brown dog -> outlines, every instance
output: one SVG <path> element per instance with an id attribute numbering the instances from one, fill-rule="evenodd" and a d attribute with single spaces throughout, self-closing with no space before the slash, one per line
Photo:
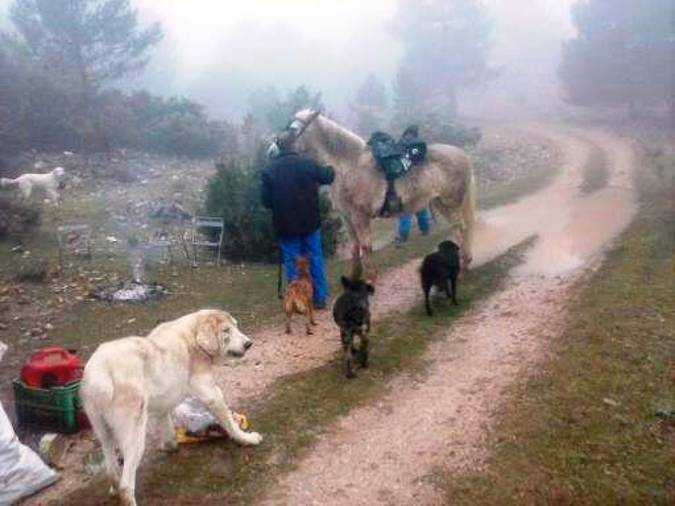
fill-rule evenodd
<path id="1" fill-rule="evenodd" d="M 305 257 L 298 257 L 296 260 L 296 265 L 298 277 L 289 284 L 286 290 L 284 298 L 284 310 L 286 317 L 286 333 L 291 333 L 291 318 L 294 313 L 308 316 L 306 330 L 307 334 L 314 334 L 310 325 L 316 325 L 314 319 L 313 290 L 312 279 L 309 272 L 309 260 Z"/>

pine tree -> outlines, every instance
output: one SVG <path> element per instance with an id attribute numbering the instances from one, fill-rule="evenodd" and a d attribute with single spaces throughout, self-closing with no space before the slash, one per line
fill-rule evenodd
<path id="1" fill-rule="evenodd" d="M 95 110 L 95 100 L 102 87 L 111 82 L 134 74 L 144 68 L 148 61 L 148 50 L 162 39 L 162 33 L 158 22 L 143 30 L 139 25 L 136 12 L 130 5 L 129 0 L 15 0 L 10 10 L 10 18 L 17 32 L 4 34 L 4 42 L 19 59 L 29 60 L 49 76 L 50 80 L 65 89 L 79 104 L 79 109 L 73 113 L 79 120 L 79 129 L 87 144 L 96 144 L 102 142 Z"/>
<path id="2" fill-rule="evenodd" d="M 396 114 L 400 117 L 406 116 L 408 111 L 420 107 L 428 111 L 442 109 L 455 114 L 457 109 L 457 93 L 460 89 L 487 81 L 497 74 L 490 66 L 488 61 L 492 43 L 493 25 L 481 3 L 476 0 L 429 0 L 422 2 L 415 0 L 400 0 L 395 28 L 402 42 L 404 50 L 396 81 Z"/>
<path id="3" fill-rule="evenodd" d="M 385 125 L 385 120 L 387 108 L 387 93 L 385 85 L 373 74 L 369 74 L 356 92 L 354 99 L 350 106 L 352 111 L 356 118 L 356 131 L 362 135 L 367 136 L 375 130 L 382 130 Z"/>
<path id="4" fill-rule="evenodd" d="M 19 34 L 13 39 L 17 47 L 26 51 L 44 66 L 67 77 L 75 77 L 73 84 L 79 86 L 83 93 L 90 92 L 111 81 L 132 75 L 143 68 L 148 62 L 148 50 L 162 39 L 162 33 L 158 22 L 143 30 L 138 25 L 137 12 L 131 8 L 129 0 L 15 0 L 10 11 L 10 17 Z"/>
<path id="5" fill-rule="evenodd" d="M 572 10 L 573 21 L 578 31 L 577 36 L 565 43 L 559 74 L 566 89 L 566 98 L 571 104 L 583 106 L 625 106 L 634 114 L 639 106 L 668 103 L 675 115 L 675 3 L 671 0 L 591 0 L 577 3 Z"/>

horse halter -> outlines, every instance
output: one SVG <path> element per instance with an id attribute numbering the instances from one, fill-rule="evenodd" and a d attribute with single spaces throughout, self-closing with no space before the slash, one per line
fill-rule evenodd
<path id="1" fill-rule="evenodd" d="M 295 142 L 302 135 L 314 120 L 318 114 L 318 112 L 308 122 L 304 121 L 298 118 L 294 118 L 285 128 L 284 131 L 289 132 L 293 137 Z M 280 150 L 276 137 L 271 143 L 267 151 L 268 158 L 274 158 L 280 154 Z"/>
<path id="2" fill-rule="evenodd" d="M 309 125 L 309 124 L 297 118 L 294 118 L 285 129 L 292 132 L 293 136 L 297 139 L 303 134 Z"/>

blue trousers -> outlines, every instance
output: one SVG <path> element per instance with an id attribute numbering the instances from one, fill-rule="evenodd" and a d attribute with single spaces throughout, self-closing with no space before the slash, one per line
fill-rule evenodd
<path id="1" fill-rule="evenodd" d="M 425 208 L 416 213 L 415 215 L 419 229 L 422 234 L 426 234 L 429 232 L 431 224 L 431 214 L 428 208 Z M 399 238 L 404 241 L 408 239 L 412 226 L 412 215 L 408 214 L 404 214 L 399 219 L 399 231 L 398 229 Z"/>
<path id="2" fill-rule="evenodd" d="M 325 272 L 320 229 L 306 235 L 281 238 L 279 242 L 281 251 L 282 259 L 286 274 L 287 281 L 289 282 L 296 278 L 297 274 L 295 263 L 297 257 L 302 256 L 307 256 L 310 263 L 310 273 L 312 277 L 313 284 L 314 300 L 314 304 L 322 304 L 326 303 L 329 293 Z"/>

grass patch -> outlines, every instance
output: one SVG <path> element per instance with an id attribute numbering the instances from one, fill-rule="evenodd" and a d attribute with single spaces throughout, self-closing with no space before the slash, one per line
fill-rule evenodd
<path id="1" fill-rule="evenodd" d="M 321 367 L 280 379 L 270 387 L 266 396 L 248 410 L 255 430 L 262 432 L 267 438 L 259 448 L 241 448 L 230 442 L 183 448 L 178 455 L 169 457 L 159 456 L 153 464 L 146 465 L 139 480 L 142 502 L 152 504 L 248 504 L 265 491 L 260 484 L 273 485 L 279 475 L 288 472 L 309 448 L 319 435 L 332 426 L 338 418 L 386 391 L 388 379 L 403 372 L 419 373 L 424 370 L 423 353 L 429 344 L 444 335 L 452 321 L 469 308 L 475 300 L 480 300 L 497 287 L 506 272 L 520 262 L 521 254 L 526 245 L 521 245 L 493 262 L 471 272 L 462 285 L 462 306 L 452 306 L 442 297 L 435 303 L 440 306 L 434 318 L 427 318 L 421 305 L 404 314 L 397 315 L 376 323 L 372 337 L 371 366 L 369 370 L 360 370 L 357 380 L 348 380 L 343 377 L 340 357 Z M 98 482 L 64 500 L 69 504 L 112 504 L 105 496 L 105 487 Z"/>
<path id="2" fill-rule="evenodd" d="M 460 476 L 440 475 L 436 481 L 445 491 L 448 503 L 460 505 L 493 504 L 675 504 L 675 422 L 671 414 L 675 404 L 675 301 L 673 287 L 675 214 L 672 208 L 675 194 L 675 159 L 668 162 L 669 181 L 651 164 L 639 171 L 635 178 L 641 205 L 637 218 L 601 267 L 573 299 L 564 331 L 553 343 L 550 358 L 534 376 L 515 388 L 491 439 L 493 451 L 486 467 L 480 471 Z"/>
<path id="3" fill-rule="evenodd" d="M 205 266 L 195 270 L 188 267 L 163 267 L 151 273 L 150 277 L 169 287 L 172 293 L 165 299 L 140 305 L 128 304 L 110 304 L 94 301 L 82 304 L 68 313 L 57 327 L 62 345 L 77 349 L 132 333 L 144 335 L 157 325 L 158 321 L 170 320 L 203 307 L 223 307 L 235 315 L 244 329 L 256 328 L 268 323 L 275 322 L 280 318 L 280 303 L 276 295 L 278 267 L 267 264 L 230 264 L 219 268 Z M 428 253 L 442 240 L 443 232 L 439 232 L 412 242 L 404 248 L 398 249 L 390 245 L 375 253 L 376 263 L 381 272 Z M 333 292 L 337 293 L 340 274 L 349 272 L 350 263 L 333 259 L 328 262 L 328 276 Z"/>
<path id="4" fill-rule="evenodd" d="M 609 177 L 609 170 L 607 157 L 604 151 L 597 146 L 593 146 L 586 164 L 583 170 L 583 179 L 579 189 L 582 195 L 590 195 L 605 187 L 608 183 Z"/>
<path id="5" fill-rule="evenodd" d="M 480 191 L 478 197 L 478 208 L 484 210 L 509 204 L 517 201 L 527 195 L 535 192 L 545 187 L 551 183 L 560 170 L 560 163 L 557 157 L 553 157 L 550 164 L 543 165 L 525 175 L 508 182 L 491 187 L 486 188 Z"/>

